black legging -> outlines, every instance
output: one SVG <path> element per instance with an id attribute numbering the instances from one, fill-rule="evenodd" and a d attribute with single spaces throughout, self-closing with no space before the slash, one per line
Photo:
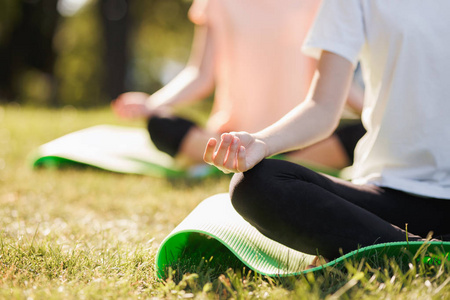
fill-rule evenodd
<path id="1" fill-rule="evenodd" d="M 230 192 L 233 205 L 242 216 L 262 233 L 270 238 L 297 250 L 314 255 L 318 253 L 329 259 L 339 257 L 341 248 L 344 254 L 360 247 L 379 243 L 398 241 L 405 241 L 408 233 L 408 241 L 423 240 L 431 230 L 435 239 L 450 240 L 450 200 L 419 197 L 395 190 L 371 185 L 358 186 L 346 181 L 317 173 L 299 165 L 279 160 L 266 159 L 250 170 L 244 173 L 235 174 L 230 185 Z"/>

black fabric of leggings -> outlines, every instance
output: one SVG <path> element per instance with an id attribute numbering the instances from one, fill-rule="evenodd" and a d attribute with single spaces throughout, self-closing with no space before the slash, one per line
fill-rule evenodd
<path id="1" fill-rule="evenodd" d="M 340 126 L 334 133 L 338 138 L 348 157 L 350 162 L 354 162 L 354 151 L 357 143 L 366 132 L 366 131 L 362 124 L 360 120 L 358 120 L 353 123 Z"/>
<path id="2" fill-rule="evenodd" d="M 233 205 L 240 214 L 263 234 L 270 238 L 297 250 L 314 255 L 319 254 L 329 259 L 335 258 L 341 255 L 340 248 L 343 253 L 351 252 L 361 246 L 367 246 L 378 243 L 398 241 L 405 241 L 408 234 L 408 241 L 421 240 L 432 231 L 433 237 L 442 240 L 450 240 L 450 200 L 418 197 L 404 192 L 372 185 L 358 186 L 340 179 L 317 173 L 299 165 L 280 160 L 265 159 L 251 170 L 244 173 L 235 174 L 230 184 L 230 193 Z"/>
<path id="3" fill-rule="evenodd" d="M 178 153 L 182 141 L 187 133 L 195 124 L 188 120 L 174 116 L 167 117 L 159 116 L 154 116 L 149 119 L 147 123 L 147 127 L 150 137 L 156 148 L 162 151 L 167 153 L 173 157 Z"/>

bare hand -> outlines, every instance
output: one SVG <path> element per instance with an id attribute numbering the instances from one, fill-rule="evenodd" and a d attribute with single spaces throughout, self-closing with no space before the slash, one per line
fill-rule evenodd
<path id="1" fill-rule="evenodd" d="M 245 172 L 253 167 L 265 157 L 266 153 L 266 146 L 262 141 L 257 139 L 250 134 L 245 132 L 234 132 L 222 134 L 220 144 L 218 145 L 218 141 L 212 137 L 208 142 L 204 154 L 204 161 L 209 164 L 214 165 L 225 173 L 232 173 Z M 216 151 L 217 144 L 218 146 Z"/>
<path id="2" fill-rule="evenodd" d="M 147 106 L 147 101 L 150 95 L 142 92 L 129 92 L 121 94 L 116 100 L 114 100 L 111 104 L 113 111 L 119 116 L 125 118 L 146 118 L 150 117 L 151 113 L 150 109 Z"/>

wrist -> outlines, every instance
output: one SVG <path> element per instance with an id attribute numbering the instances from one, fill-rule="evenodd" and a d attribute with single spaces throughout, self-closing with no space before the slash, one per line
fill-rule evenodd
<path id="1" fill-rule="evenodd" d="M 253 138 L 254 138 L 256 143 L 260 143 L 263 147 L 264 151 L 264 157 L 268 157 L 273 155 L 275 153 L 272 153 L 270 148 L 269 145 L 269 141 L 268 137 L 260 133 L 259 133 L 252 134 Z"/>

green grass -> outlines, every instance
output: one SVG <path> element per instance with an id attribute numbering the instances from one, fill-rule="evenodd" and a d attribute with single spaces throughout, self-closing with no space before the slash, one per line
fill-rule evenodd
<path id="1" fill-rule="evenodd" d="M 229 177 L 215 178 L 198 181 L 160 179 L 142 176 L 114 174 L 90 168 L 55 170 L 32 170 L 27 159 L 30 152 L 40 145 L 64 134 L 93 125 L 106 124 L 141 126 L 139 122 L 131 123 L 116 119 L 107 108 L 84 111 L 67 108 L 56 110 L 9 106 L 0 106 L 0 299 L 148 299 L 157 298 L 180 299 L 187 298 L 208 299 L 212 298 L 261 299 L 450 299 L 450 265 L 448 261 L 439 266 L 410 265 L 401 267 L 396 261 L 360 262 L 348 263 L 345 267 L 303 277 L 279 279 L 266 278 L 230 262 L 237 269 L 229 270 L 227 261 L 198 256 L 189 257 L 174 268 L 173 275 L 163 282 L 157 280 L 154 270 L 154 260 L 159 243 L 198 203 L 207 197 L 227 190 Z"/>

